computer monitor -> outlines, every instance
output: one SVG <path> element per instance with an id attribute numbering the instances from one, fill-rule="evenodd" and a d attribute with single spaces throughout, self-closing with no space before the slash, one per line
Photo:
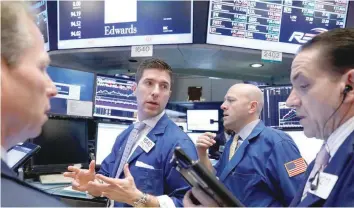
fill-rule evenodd
<path id="1" fill-rule="evenodd" d="M 219 131 L 219 113 L 217 109 L 212 109 L 208 110 L 204 109 L 195 109 L 191 110 L 187 110 L 187 127 L 189 131 L 211 131 L 215 132 Z"/>
<path id="2" fill-rule="evenodd" d="M 124 130 L 128 128 L 128 125 L 121 124 L 105 123 L 98 123 L 97 128 L 96 149 L 96 165 L 100 165 L 104 159 L 108 156 L 108 154 L 112 152 L 112 148 L 117 138 Z"/>
<path id="3" fill-rule="evenodd" d="M 286 106 L 286 101 L 292 90 L 292 86 L 288 85 L 289 86 L 281 86 L 267 87 L 262 90 L 264 94 L 264 108 L 261 117 L 267 127 L 268 126 L 284 129 L 295 128 L 302 128 L 302 125 L 300 124 L 300 120 L 296 115 L 296 108 L 291 108 Z"/>
<path id="4" fill-rule="evenodd" d="M 116 77 L 105 75 L 97 75 L 96 82 L 95 105 L 94 112 L 94 116 L 97 117 L 125 120 L 129 120 L 133 121 L 136 120 L 137 104 L 136 97 L 133 92 L 133 86 L 135 82 L 134 78 L 126 76 L 122 76 Z"/>
<path id="5" fill-rule="evenodd" d="M 55 67 L 49 66 L 47 69 L 48 74 L 53 81 L 57 89 L 58 94 L 54 97 L 50 99 L 51 108 L 49 113 L 53 115 L 76 117 L 92 117 L 93 102 L 94 80 L 95 74 L 90 72 Z"/>
<path id="6" fill-rule="evenodd" d="M 50 118 L 44 125 L 42 129 L 42 133 L 37 137 L 31 140 L 33 143 L 41 146 L 41 150 L 32 158 L 32 162 L 31 164 L 33 172 L 42 173 L 61 172 L 66 171 L 68 164 L 78 164 L 87 165 L 89 160 L 88 145 L 88 128 L 87 121 L 83 120 L 67 120 Z"/>

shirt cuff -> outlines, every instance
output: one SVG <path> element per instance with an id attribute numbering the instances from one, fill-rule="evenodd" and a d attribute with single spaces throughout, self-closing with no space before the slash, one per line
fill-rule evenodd
<path id="1" fill-rule="evenodd" d="M 157 196 L 157 199 L 159 203 L 160 207 L 161 208 L 175 208 L 175 205 L 172 199 L 167 195 L 160 195 L 162 196 Z"/>

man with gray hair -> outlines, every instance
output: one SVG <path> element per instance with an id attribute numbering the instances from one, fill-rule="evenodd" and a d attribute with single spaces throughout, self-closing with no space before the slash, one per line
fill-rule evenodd
<path id="1" fill-rule="evenodd" d="M 27 184 L 19 179 L 7 164 L 6 151 L 18 143 L 23 142 L 28 138 L 36 137 L 40 134 L 42 126 L 48 119 L 47 114 L 50 108 L 49 98 L 57 94 L 56 88 L 46 71 L 48 65 L 50 60 L 48 55 L 44 48 L 44 43 L 43 38 L 33 19 L 32 15 L 25 4 L 19 1 L 15 2 L 1 1 L 1 205 L 6 207 L 9 206 L 29 206 L 33 207 L 42 206 L 66 206 L 48 194 Z"/>
<path id="2" fill-rule="evenodd" d="M 215 143 L 215 134 L 207 132 L 198 138 L 196 143 L 199 159 L 208 169 L 215 173 L 221 182 L 246 206 L 274 206 L 279 207 L 288 206 L 295 195 L 300 181 L 303 180 L 307 165 L 302 157 L 294 141 L 284 132 L 267 127 L 259 119 L 264 104 L 262 91 L 258 87 L 248 84 L 236 84 L 228 90 L 221 108 L 224 112 L 224 127 L 235 132 L 235 136 L 228 141 L 225 145 L 224 151 L 218 163 L 213 168 L 208 157 L 207 149 Z M 190 199 L 191 192 L 187 192 L 184 201 L 184 206 L 195 206 Z M 191 193 L 198 195 L 197 190 Z M 208 199 L 203 199 L 204 204 Z"/>

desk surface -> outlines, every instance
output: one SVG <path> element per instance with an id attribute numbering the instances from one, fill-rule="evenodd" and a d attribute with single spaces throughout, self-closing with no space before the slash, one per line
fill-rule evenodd
<path id="1" fill-rule="evenodd" d="M 103 198 L 93 198 L 85 193 L 85 192 L 72 191 L 66 190 L 64 189 L 71 186 L 70 184 L 43 184 L 39 182 L 27 181 L 27 182 L 33 186 L 42 190 L 50 194 L 61 197 L 66 197 L 76 199 L 86 200 L 95 201 L 101 201 L 99 202 L 107 201 Z"/>

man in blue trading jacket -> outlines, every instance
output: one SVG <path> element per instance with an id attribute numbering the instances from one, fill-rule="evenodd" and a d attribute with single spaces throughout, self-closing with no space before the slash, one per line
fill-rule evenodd
<path id="1" fill-rule="evenodd" d="M 276 207 L 288 206 L 295 195 L 300 181 L 303 180 L 307 165 L 306 164 L 293 140 L 284 132 L 267 127 L 259 119 L 263 106 L 263 95 L 260 89 L 254 85 L 246 84 L 236 84 L 229 89 L 225 97 L 225 100 L 221 107 L 224 111 L 224 115 L 223 119 L 225 128 L 233 130 L 236 135 L 226 143 L 224 151 L 214 170 L 209 160 L 207 153 L 207 149 L 215 143 L 213 133 L 206 133 L 198 138 L 196 143 L 199 159 L 209 169 L 214 172 L 219 179 L 245 206 L 278 206 Z M 185 206 L 189 206 L 194 205 L 186 202 Z M 188 198 L 190 192 L 185 196 Z"/>
<path id="2" fill-rule="evenodd" d="M 139 67 L 136 74 L 136 79 L 137 85 L 134 91 L 137 99 L 138 109 L 138 122 L 132 125 L 118 136 L 111 153 L 107 157 L 103 162 L 99 174 L 95 175 L 94 168 L 94 162 L 91 162 L 89 170 L 81 170 L 74 167 L 69 167 L 70 172 L 65 173 L 65 175 L 76 179 L 73 184 L 73 188 L 81 191 L 88 191 L 91 195 L 98 196 L 103 195 L 114 201 L 114 206 L 124 206 L 127 204 L 136 206 L 161 207 L 167 207 L 182 206 L 182 200 L 186 190 L 187 184 L 174 166 L 173 154 L 175 147 L 181 146 L 192 159 L 197 159 L 197 153 L 194 145 L 191 139 L 176 125 L 167 116 L 164 111 L 166 105 L 171 93 L 172 70 L 168 64 L 158 59 L 152 59 L 143 62 Z"/>
<path id="3" fill-rule="evenodd" d="M 324 143 L 316 158 L 309 166 L 302 182 L 290 206 L 309 207 L 354 207 L 354 201 L 354 92 L 353 88 L 354 84 L 354 29 L 335 29 L 318 35 L 303 45 L 292 63 L 291 76 L 291 81 L 293 85 L 293 89 L 287 101 L 287 105 L 296 108 L 297 116 L 301 118 L 300 122 L 304 128 L 304 132 L 307 137 L 316 137 L 324 140 Z M 198 189 L 193 189 L 192 194 L 201 202 L 203 206 L 215 205 L 215 202 Z M 184 197 L 184 205 L 189 206 L 194 206 L 189 197 L 190 192 Z"/>
<path id="4" fill-rule="evenodd" d="M 287 105 L 296 108 L 297 114 L 301 118 L 300 122 L 304 128 L 304 132 L 307 137 L 316 137 L 324 140 L 324 143 L 315 160 L 309 166 L 305 179 L 301 185 L 291 205 L 305 207 L 312 206 L 337 207 L 354 206 L 354 93 L 353 89 L 354 83 L 354 29 L 335 29 L 318 35 L 304 45 L 302 47 L 292 63 L 291 76 L 291 81 L 293 85 L 293 89 L 287 101 Z"/>
<path id="5" fill-rule="evenodd" d="M 26 141 L 29 138 L 33 138 L 39 135 L 43 125 L 48 118 L 46 114 L 50 108 L 50 98 L 56 95 L 56 88 L 52 81 L 47 74 L 46 69 L 50 61 L 48 54 L 44 49 L 44 43 L 42 35 L 40 31 L 37 27 L 27 5 L 22 2 L 1 1 L 1 207 L 21 207 L 25 206 L 34 207 L 44 206 L 48 207 L 61 206 L 66 206 L 58 200 L 46 193 L 30 185 L 19 179 L 15 173 L 7 164 L 7 150 L 18 143 Z"/>

